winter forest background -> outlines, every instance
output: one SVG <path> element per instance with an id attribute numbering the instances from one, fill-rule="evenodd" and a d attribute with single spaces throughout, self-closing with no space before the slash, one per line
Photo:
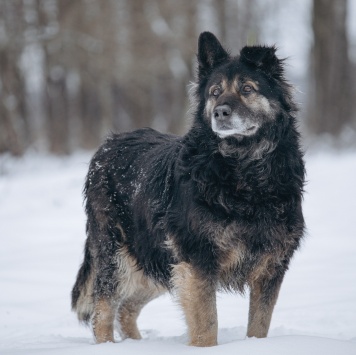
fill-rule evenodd
<path id="1" fill-rule="evenodd" d="M 195 354 L 306 355 L 356 355 L 356 349 L 356 102 L 356 0 L 0 0 L 0 355 L 74 355 Z M 70 307 L 70 294 L 78 268 L 83 259 L 83 246 L 85 242 L 85 217 L 82 198 L 83 185 L 92 153 L 110 131 L 122 132 L 145 126 L 180 134 L 186 132 L 190 124 L 189 83 L 195 80 L 195 57 L 199 33 L 206 30 L 214 32 L 235 55 L 244 44 L 276 44 L 280 58 L 286 58 L 286 76 L 296 89 L 307 172 L 303 209 L 307 227 L 306 238 L 292 261 L 276 305 L 268 339 L 246 339 L 249 297 L 219 293 L 217 299 L 219 325 L 218 346 L 206 350 L 187 347 L 186 327 L 183 316 L 174 298 L 167 295 L 153 301 L 143 309 L 137 323 L 144 338 L 140 341 L 116 339 L 119 343 L 94 346 L 90 330 L 79 325 Z"/>
<path id="2" fill-rule="evenodd" d="M 197 39 L 200 32 L 206 30 L 214 32 L 235 55 L 244 44 L 277 44 L 279 57 L 287 57 L 287 77 L 296 86 L 301 110 L 301 128 L 306 145 L 322 140 L 337 146 L 354 145 L 356 124 L 356 2 L 351 0 L 193 0 L 189 1 L 157 0 L 0 0 L 0 154 L 7 152 L 13 155 L 21 155 L 28 150 L 61 154 L 67 154 L 79 149 L 95 149 L 110 130 L 124 131 L 146 126 L 175 133 L 184 133 L 189 125 L 188 83 L 194 80 Z"/>

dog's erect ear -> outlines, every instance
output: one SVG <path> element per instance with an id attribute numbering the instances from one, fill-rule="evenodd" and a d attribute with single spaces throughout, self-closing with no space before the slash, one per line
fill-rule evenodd
<path id="1" fill-rule="evenodd" d="M 198 74 L 200 79 L 211 73 L 212 70 L 229 59 L 229 54 L 225 51 L 216 37 L 212 33 L 208 32 L 202 32 L 199 38 L 198 47 L 198 58 L 199 70 Z"/>
<path id="2" fill-rule="evenodd" d="M 276 47 L 260 46 L 245 46 L 240 52 L 240 61 L 263 71 L 268 75 L 279 79 L 283 73 L 283 66 L 282 64 L 283 60 L 278 59 L 275 54 L 276 50 Z"/>

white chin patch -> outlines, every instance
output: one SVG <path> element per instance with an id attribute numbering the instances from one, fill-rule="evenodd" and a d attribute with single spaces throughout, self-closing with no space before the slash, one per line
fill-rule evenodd
<path id="1" fill-rule="evenodd" d="M 239 131 L 235 129 L 229 129 L 215 130 L 213 127 L 213 131 L 221 138 L 224 138 L 229 136 L 241 134 L 240 131 Z"/>
<path id="2" fill-rule="evenodd" d="M 258 129 L 257 125 L 251 124 L 246 123 L 246 120 L 242 120 L 239 116 L 235 115 L 234 114 L 228 122 L 218 122 L 213 116 L 211 121 L 212 129 L 220 138 L 224 138 L 230 136 L 249 136 L 254 134 Z"/>

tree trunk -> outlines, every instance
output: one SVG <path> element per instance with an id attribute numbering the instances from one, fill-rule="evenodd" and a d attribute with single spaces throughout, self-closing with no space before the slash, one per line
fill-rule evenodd
<path id="1" fill-rule="evenodd" d="M 216 8 L 217 20 L 218 21 L 219 37 L 221 43 L 226 44 L 227 36 L 227 0 L 220 0 L 215 3 Z"/>
<path id="2" fill-rule="evenodd" d="M 350 73 L 351 66 L 348 55 L 348 43 L 346 27 L 346 16 L 347 0 L 313 0 L 313 14 L 312 25 L 314 36 L 314 44 L 311 51 L 311 79 L 309 99 L 309 115 L 307 123 L 312 133 L 317 134 L 327 133 L 336 136 L 341 132 L 343 128 L 352 122 L 352 85 Z"/>
<path id="3" fill-rule="evenodd" d="M 29 141 L 29 135 L 28 124 L 26 114 L 26 105 L 25 84 L 19 63 L 23 49 L 21 42 L 23 39 L 23 1 L 12 1 L 0 2 L 0 16 L 3 20 L 3 27 L 2 40 L 0 44 L 0 153 L 5 152 L 9 152 L 15 155 L 21 155 L 28 145 Z"/>
<path id="4" fill-rule="evenodd" d="M 66 84 L 66 74 L 63 68 L 59 66 L 54 66 L 50 65 L 51 59 L 47 58 L 49 62 L 47 68 L 46 100 L 48 111 L 47 109 L 48 121 L 48 135 L 50 146 L 49 145 L 50 151 L 56 154 L 67 154 L 70 152 L 69 141 L 69 125 L 68 108 Z"/>

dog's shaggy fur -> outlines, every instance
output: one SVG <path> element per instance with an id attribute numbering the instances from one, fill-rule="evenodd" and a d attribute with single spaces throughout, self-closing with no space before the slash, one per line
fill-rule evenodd
<path id="1" fill-rule="evenodd" d="M 92 324 L 96 342 L 113 341 L 113 328 L 115 323 L 122 337 L 141 338 L 135 322 L 143 305 L 168 290 L 178 298 L 186 317 L 191 346 L 211 346 L 217 344 L 216 290 L 243 292 L 247 287 L 250 291 L 250 306 L 247 336 L 266 337 L 272 313 L 284 275 L 294 252 L 299 246 L 304 228 L 301 204 L 304 179 L 304 167 L 296 125 L 296 110 L 289 85 L 284 78 L 282 61 L 275 56 L 275 48 L 260 46 L 244 47 L 236 58 L 226 52 L 213 34 L 206 32 L 200 35 L 198 58 L 198 77 L 195 94 L 197 105 L 191 130 L 182 137 L 159 133 L 151 129 L 141 129 L 131 133 L 115 134 L 108 138 L 92 159 L 85 185 L 87 224 L 87 237 L 84 259 L 72 292 L 72 306 L 81 321 Z"/>

